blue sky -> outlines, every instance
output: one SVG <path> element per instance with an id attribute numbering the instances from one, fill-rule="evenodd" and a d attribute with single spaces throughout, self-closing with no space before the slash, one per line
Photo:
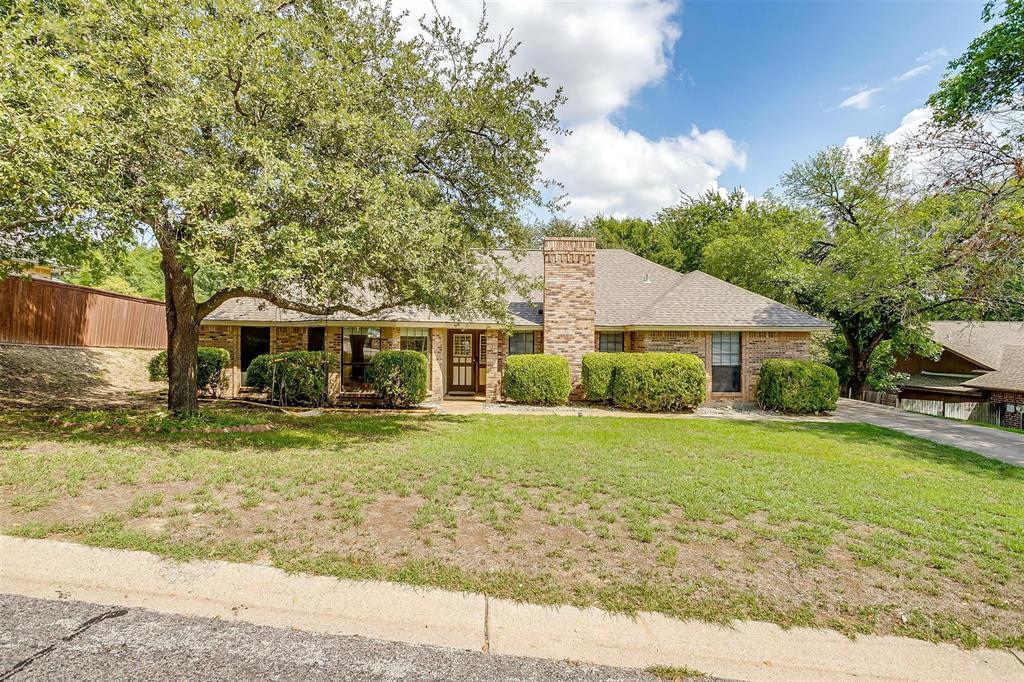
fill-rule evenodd
<path id="1" fill-rule="evenodd" d="M 560 110 L 561 122 L 573 134 L 550 138 L 544 176 L 562 183 L 568 201 L 566 217 L 581 219 L 598 214 L 648 216 L 679 201 L 681 193 L 695 194 L 740 186 L 756 197 L 771 188 L 792 164 L 829 145 L 856 144 L 856 138 L 887 133 L 894 142 L 928 116 L 925 99 L 935 89 L 949 59 L 961 54 L 971 39 L 982 32 L 982 2 L 761 1 L 757 2 L 662 0 L 486 0 L 486 14 L 493 33 L 510 33 L 521 45 L 513 66 L 534 69 L 562 88 L 569 101 Z M 437 0 L 437 8 L 469 32 L 481 16 L 483 0 Z M 433 11 L 429 0 L 395 0 L 397 10 L 408 10 L 414 18 Z"/>
<path id="2" fill-rule="evenodd" d="M 676 134 L 694 123 L 702 129 L 721 128 L 742 145 L 747 157 L 746 169 L 729 168 L 718 181 L 727 187 L 742 185 L 755 196 L 776 184 L 780 175 L 793 163 L 830 144 L 842 144 L 848 136 L 865 136 L 894 130 L 909 111 L 922 106 L 939 81 L 949 59 L 960 54 L 983 29 L 980 2 L 703 2 L 686 2 L 677 15 L 683 32 L 673 49 L 671 72 L 661 81 L 646 88 L 618 115 L 617 122 L 653 137 Z M 871 88 L 888 83 L 886 88 L 872 95 L 867 109 L 836 106 L 857 91 L 844 88 Z M 926 64 L 929 68 L 898 83 L 889 83 L 891 79 Z"/>

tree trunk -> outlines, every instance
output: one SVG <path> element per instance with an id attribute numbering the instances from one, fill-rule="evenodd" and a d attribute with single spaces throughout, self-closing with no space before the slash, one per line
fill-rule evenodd
<path id="1" fill-rule="evenodd" d="M 849 396 L 855 399 L 862 399 L 865 386 L 869 370 L 867 361 L 870 354 L 865 355 L 854 348 L 848 346 L 848 357 L 850 365 L 850 374 L 848 382 Z"/>
<path id="2" fill-rule="evenodd" d="M 198 412 L 197 357 L 199 334 L 199 321 L 191 278 L 183 270 L 164 258 L 161 264 L 165 277 L 166 318 L 168 337 L 167 364 L 168 372 L 168 409 L 177 416 L 189 416 Z"/>

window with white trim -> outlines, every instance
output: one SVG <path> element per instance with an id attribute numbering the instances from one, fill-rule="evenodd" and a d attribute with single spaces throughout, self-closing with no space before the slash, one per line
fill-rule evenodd
<path id="1" fill-rule="evenodd" d="M 741 392 L 741 336 L 739 332 L 713 332 L 712 341 L 712 392 Z"/>

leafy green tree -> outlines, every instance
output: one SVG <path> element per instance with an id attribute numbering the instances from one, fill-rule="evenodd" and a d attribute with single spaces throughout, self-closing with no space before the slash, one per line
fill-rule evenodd
<path id="1" fill-rule="evenodd" d="M 946 125 L 959 123 L 1003 109 L 1020 109 L 1024 90 L 1024 0 L 987 0 L 981 16 L 986 23 L 997 22 L 972 42 L 965 53 L 950 63 L 950 70 L 941 82 L 939 90 L 928 99 L 937 120 Z"/>
<path id="2" fill-rule="evenodd" d="M 664 209 L 657 214 L 656 221 L 666 236 L 676 263 L 668 266 L 683 272 L 705 269 L 703 258 L 706 246 L 722 235 L 733 213 L 742 209 L 746 195 L 738 188 L 725 196 L 711 190 L 696 197 L 686 197 L 677 205 Z"/>
<path id="3" fill-rule="evenodd" d="M 406 39 L 390 7 L 365 0 L 297 0 L 268 5 L 254 0 L 69 0 L 59 3 L 13 0 L 0 5 L 0 100 L 5 164 L 0 169 L 0 227 L 20 249 L 70 258 L 96 245 L 129 244 L 142 232 L 155 238 L 161 257 L 168 325 L 169 407 L 178 414 L 196 411 L 196 353 L 200 320 L 233 297 L 251 297 L 310 314 L 349 313 L 368 316 L 401 306 L 422 305 L 440 313 L 505 315 L 504 291 L 519 282 L 498 260 L 481 256 L 481 249 L 524 247 L 530 236 L 520 217 L 530 206 L 544 206 L 539 165 L 546 151 L 544 136 L 559 132 L 555 111 L 562 97 L 541 98 L 547 82 L 535 73 L 514 75 L 509 64 L 516 48 L 506 38 L 490 40 L 485 23 L 466 38 L 444 17 L 422 22 L 419 34 Z M 214 293 L 198 301 L 196 281 L 204 282 Z"/>
<path id="4" fill-rule="evenodd" d="M 81 266 L 66 277 L 69 282 L 126 294 L 162 300 L 164 296 L 164 279 L 160 264 L 161 260 L 160 252 L 156 248 L 137 245 L 126 251 L 118 251 L 98 250 L 86 255 Z"/>
<path id="5" fill-rule="evenodd" d="M 663 228 L 658 222 L 640 218 L 613 218 L 599 215 L 588 220 L 584 225 L 596 235 L 600 248 L 616 248 L 623 249 L 672 269 L 678 269 L 680 261 L 679 255 L 673 248 Z"/>

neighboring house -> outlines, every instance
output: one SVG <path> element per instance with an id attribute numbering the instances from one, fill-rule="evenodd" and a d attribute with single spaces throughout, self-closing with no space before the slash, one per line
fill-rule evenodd
<path id="1" fill-rule="evenodd" d="M 992 402 L 1000 411 L 1001 424 L 1015 428 L 1022 428 L 1021 416 L 1024 411 L 1024 322 L 937 321 L 930 324 L 931 338 L 944 348 L 937 361 L 916 355 L 898 359 L 893 371 L 910 374 L 900 391 L 900 399 L 941 401 L 945 403 L 972 402 Z"/>
<path id="2" fill-rule="evenodd" d="M 392 311 L 373 319 L 359 319 L 343 314 L 320 317 L 284 310 L 254 299 L 236 299 L 226 303 L 202 322 L 200 344 L 223 347 L 231 352 L 231 392 L 238 393 L 249 363 L 256 355 L 294 350 L 326 350 L 339 360 L 329 384 L 335 397 L 367 395 L 366 365 L 379 349 L 416 349 L 428 354 L 430 394 L 435 399 L 450 395 L 483 395 L 490 401 L 501 400 L 501 379 L 507 355 L 529 353 L 557 354 L 568 359 L 578 395 L 583 355 L 594 351 L 617 352 L 673 351 L 695 354 L 704 361 L 710 399 L 752 401 L 761 364 L 767 358 L 809 358 L 811 332 L 830 330 L 831 324 L 698 271 L 681 274 L 620 249 L 596 249 L 593 238 L 546 238 L 542 249 L 527 251 L 519 261 L 504 253 L 511 269 L 543 282 L 543 289 L 528 300 L 510 293 L 509 308 L 514 327 L 511 334 L 496 320 L 463 322 L 418 309 Z"/>

